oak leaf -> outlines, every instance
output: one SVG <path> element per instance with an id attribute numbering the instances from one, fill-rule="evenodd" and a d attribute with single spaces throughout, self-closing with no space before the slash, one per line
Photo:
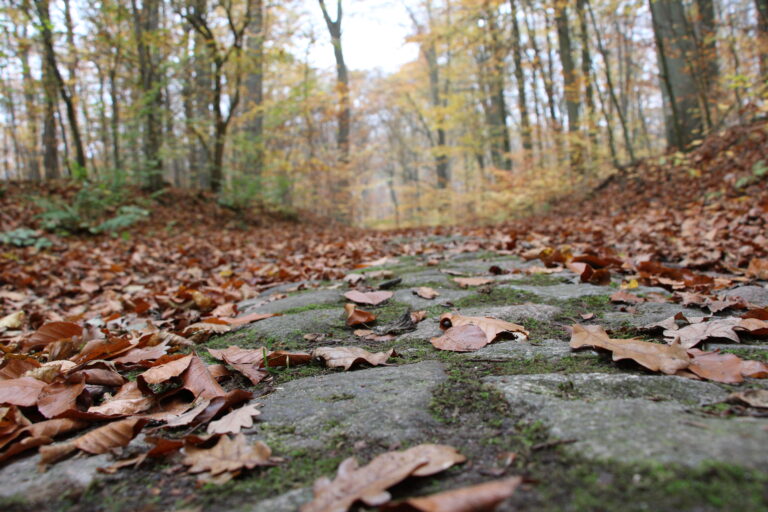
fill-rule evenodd
<path id="1" fill-rule="evenodd" d="M 486 334 L 486 338 L 489 344 L 496 339 L 500 334 L 511 334 L 517 339 L 527 339 L 529 333 L 523 326 L 501 320 L 488 317 L 474 317 L 464 316 L 453 313 L 446 313 L 440 316 L 440 328 L 446 330 L 452 327 L 464 325 L 474 325 L 480 328 Z"/>
<path id="2" fill-rule="evenodd" d="M 262 413 L 253 405 L 247 405 L 232 411 L 218 420 L 210 423 L 207 428 L 208 434 L 216 434 L 239 433 L 242 428 L 249 428 L 253 426 L 253 417 L 260 415 Z"/>
<path id="3" fill-rule="evenodd" d="M 355 326 L 375 322 L 376 318 L 375 314 L 362 310 L 356 308 L 354 304 L 347 304 L 343 307 L 347 315 L 346 324 L 349 326 Z"/>
<path id="4" fill-rule="evenodd" d="M 516 476 L 504 479 L 447 491 L 423 497 L 411 498 L 399 503 L 383 506 L 381 512 L 492 512 L 503 501 L 513 495 L 516 490 L 522 482 L 522 477 Z"/>
<path id="5" fill-rule="evenodd" d="M 440 295 L 437 291 L 432 288 L 428 287 L 419 287 L 412 291 L 412 293 L 422 298 L 429 300 L 433 299 Z"/>
<path id="6" fill-rule="evenodd" d="M 682 346 L 687 349 L 695 346 L 706 339 L 717 338 L 727 339 L 737 343 L 741 342 L 738 335 L 733 328 L 739 324 L 739 319 L 734 317 L 724 318 L 716 318 L 712 317 L 706 321 L 690 325 L 674 330 L 666 330 L 663 334 L 666 338 L 673 339 L 679 339 Z"/>
<path id="7" fill-rule="evenodd" d="M 384 365 L 389 358 L 396 354 L 394 349 L 384 352 L 371 353 L 361 348 L 355 347 L 319 347 L 312 352 L 312 357 L 324 360 L 326 366 L 330 368 L 343 368 L 348 371 L 353 365 L 367 363 L 373 366 Z"/>
<path id="8" fill-rule="evenodd" d="M 465 324 L 452 327 L 446 330 L 442 336 L 430 339 L 431 344 L 436 348 L 449 351 L 462 352 L 475 351 L 489 344 L 486 334 L 480 327 L 470 324 Z"/>
<path id="9" fill-rule="evenodd" d="M 583 326 L 575 323 L 572 327 L 572 336 L 570 342 L 570 347 L 576 349 L 587 347 L 601 348 L 612 352 L 614 361 L 625 359 L 631 359 L 652 371 L 660 371 L 666 374 L 674 374 L 679 370 L 687 368 L 690 362 L 690 358 L 683 347 L 677 342 L 670 345 L 665 345 L 647 342 L 636 339 L 611 339 L 601 326 Z"/>
<path id="10" fill-rule="evenodd" d="M 356 290 L 352 290 L 345 293 L 344 297 L 356 303 L 375 306 L 389 300 L 395 293 L 388 291 L 362 292 Z"/>
<path id="11" fill-rule="evenodd" d="M 493 279 L 480 277 L 471 277 L 465 278 L 461 277 L 457 277 L 452 280 L 455 282 L 462 288 L 472 287 L 477 286 L 481 286 L 493 283 L 494 281 Z"/>
<path id="12" fill-rule="evenodd" d="M 208 472 L 213 476 L 225 473 L 234 473 L 246 468 L 251 469 L 257 466 L 271 466 L 276 464 L 275 460 L 271 458 L 271 449 L 262 442 L 258 441 L 251 445 L 247 444 L 244 434 L 239 434 L 232 438 L 223 435 L 212 448 L 204 448 L 190 447 L 186 448 L 186 456 L 183 460 L 183 464 L 189 466 L 188 473 L 197 473 Z"/>

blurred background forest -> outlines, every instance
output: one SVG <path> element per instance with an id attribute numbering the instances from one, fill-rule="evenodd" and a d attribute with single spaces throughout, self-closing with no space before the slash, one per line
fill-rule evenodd
<path id="1" fill-rule="evenodd" d="M 386 43 L 376 32 L 350 39 L 346 36 L 365 14 L 365 0 L 0 0 L 1 177 L 5 180 L 74 180 L 106 195 L 135 184 L 153 192 L 170 186 L 207 191 L 229 208 L 242 209 L 258 202 L 283 211 L 305 211 L 362 226 L 389 227 L 497 221 L 544 208 L 558 199 L 598 185 L 605 177 L 647 157 L 674 159 L 677 166 L 705 134 L 766 116 L 768 61 L 768 0 L 392 0 L 391 9 L 402 13 L 406 35 L 396 48 L 381 48 Z M 391 69 L 347 65 L 349 51 L 398 52 L 406 44 L 414 56 Z M 686 172 L 699 172 L 692 162 Z"/>

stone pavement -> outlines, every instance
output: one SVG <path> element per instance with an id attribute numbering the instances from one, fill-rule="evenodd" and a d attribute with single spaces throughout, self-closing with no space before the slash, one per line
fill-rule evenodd
<path id="1" fill-rule="evenodd" d="M 440 475 L 395 487 L 395 497 L 411 496 L 489 480 L 500 475 L 525 474 L 530 480 L 501 510 L 758 510 L 768 508 L 768 420 L 763 417 L 726 415 L 725 397 L 735 390 L 765 386 L 765 381 L 749 380 L 739 387 L 654 374 L 628 362 L 615 363 L 595 351 L 571 351 L 565 326 L 583 321 L 580 315 L 595 314 L 591 322 L 630 336 L 640 326 L 672 316 L 680 310 L 697 317 L 704 313 L 669 303 L 643 303 L 631 310 L 608 301 L 615 288 L 582 284 L 570 271 L 549 275 L 507 274 L 495 277 L 494 285 L 461 289 L 443 269 L 486 277 L 491 264 L 510 270 L 527 268 L 530 264 L 509 256 L 467 253 L 450 256 L 436 268 L 412 256 L 369 271 L 387 269 L 401 279 L 388 303 L 369 309 L 379 316 L 379 325 L 394 321 L 408 309 L 426 310 L 429 316 L 414 329 L 388 342 L 362 341 L 343 323 L 346 283 L 307 283 L 310 289 L 287 293 L 286 297 L 268 302 L 269 297 L 292 287 L 272 289 L 242 305 L 244 312 L 282 313 L 207 342 L 208 347 L 244 346 L 308 351 L 322 345 L 353 345 L 376 351 L 394 348 L 399 354 L 389 366 L 338 371 L 316 365 L 275 370 L 272 384 L 255 390 L 262 414 L 247 436 L 265 441 L 285 461 L 277 467 L 252 471 L 223 486 L 197 488 L 192 477 L 169 471 L 168 464 L 154 463 L 108 475 L 97 470 L 110 464 L 111 456 L 75 458 L 36 473 L 37 456 L 22 457 L 0 469 L 0 508 L 8 510 L 194 510 L 292 511 L 311 498 L 311 484 L 318 476 L 332 476 L 339 462 L 352 454 L 363 462 L 382 452 L 425 442 L 450 443 L 469 458 L 469 463 Z M 532 332 L 529 342 L 498 341 L 476 352 L 459 354 L 435 350 L 428 341 L 441 333 L 436 318 L 449 310 L 472 316 L 489 316 L 519 323 Z M 743 347 L 713 343 L 718 348 L 765 361 L 768 345 L 756 340 Z M 727 292 L 768 304 L 768 290 L 757 285 Z M 430 301 L 411 293 L 417 286 L 431 286 L 441 295 Z M 500 455 L 516 453 L 510 467 L 499 466 Z M 310 333 L 327 335 L 321 342 L 304 339 Z M 141 450 L 141 435 L 128 449 Z M 668 292 L 641 288 L 634 293 Z M 382 278 L 367 281 L 375 288 Z"/>

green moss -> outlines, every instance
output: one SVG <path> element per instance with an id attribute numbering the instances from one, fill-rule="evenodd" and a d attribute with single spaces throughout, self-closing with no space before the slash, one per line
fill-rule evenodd
<path id="1" fill-rule="evenodd" d="M 329 303 L 322 303 L 318 304 L 310 304 L 303 306 L 298 307 L 283 311 L 281 315 L 289 315 L 309 311 L 318 310 L 337 309 L 341 307 L 341 303 L 337 304 Z"/>
<path id="2" fill-rule="evenodd" d="M 768 363 L 768 351 L 759 350 L 741 349 L 736 348 L 734 349 L 728 349 L 722 350 L 722 353 L 730 353 L 736 355 L 742 359 L 759 361 Z"/>
<path id="3" fill-rule="evenodd" d="M 517 285 L 540 286 L 552 286 L 568 282 L 568 279 L 551 274 L 546 274 L 543 273 L 539 274 L 532 274 L 523 278 L 514 280 L 511 284 Z"/>
<path id="4" fill-rule="evenodd" d="M 499 305 L 511 305 L 537 301 L 538 297 L 532 293 L 507 287 L 500 287 L 496 286 L 491 288 L 489 293 L 480 293 L 462 298 L 454 302 L 455 306 L 460 308 L 490 306 Z"/>

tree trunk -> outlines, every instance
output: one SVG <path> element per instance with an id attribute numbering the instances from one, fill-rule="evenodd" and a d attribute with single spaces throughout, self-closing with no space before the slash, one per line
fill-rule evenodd
<path id="1" fill-rule="evenodd" d="M 702 135 L 703 119 L 698 97 L 695 71 L 689 64 L 695 51 L 695 45 L 686 27 L 687 22 L 682 0 L 649 0 L 660 71 L 660 82 L 665 112 L 666 137 L 669 147 L 683 150 L 694 140 Z"/>
<path id="2" fill-rule="evenodd" d="M 768 79 L 768 0 L 755 0 L 755 4 L 758 15 L 758 38 L 760 61 L 760 69 L 763 81 L 764 80 Z"/>
<path id="3" fill-rule="evenodd" d="M 49 0 L 34 0 L 38 17 L 44 51 L 44 59 L 46 63 L 46 67 L 52 76 L 52 80 L 66 106 L 67 116 L 71 132 L 76 155 L 77 173 L 85 176 L 86 170 L 86 160 L 83 148 L 77 116 L 73 100 L 59 71 L 55 52 L 51 21 L 49 11 Z M 46 168 L 46 175 L 50 172 Z"/>
<path id="4" fill-rule="evenodd" d="M 25 157 L 27 169 L 27 177 L 35 182 L 41 179 L 38 138 L 39 131 L 38 126 L 38 108 L 36 102 L 35 90 L 37 85 L 32 75 L 29 60 L 29 55 L 30 45 L 27 41 L 26 24 L 24 24 L 19 51 L 22 68 L 24 102 L 27 119 L 30 129 L 30 133 L 29 140 L 25 142 L 24 147 Z"/>
<path id="5" fill-rule="evenodd" d="M 144 129 L 143 137 L 144 169 L 146 176 L 145 184 L 149 190 L 158 190 L 162 188 L 163 178 L 163 164 L 160 152 L 162 143 L 162 112 L 163 106 L 161 78 L 159 74 L 159 52 L 156 45 L 152 40 L 159 30 L 160 0 L 143 0 L 141 7 L 137 6 L 136 0 L 131 0 L 134 20 L 134 31 L 136 40 L 139 68 L 140 88 L 142 92 L 142 109 Z"/>
<path id="6" fill-rule="evenodd" d="M 489 85 L 489 131 L 491 143 L 491 154 L 494 165 L 497 169 L 511 170 L 512 164 L 510 156 L 511 146 L 508 127 L 506 122 L 507 114 L 506 103 L 504 95 L 505 87 L 504 76 L 505 72 L 504 59 L 504 48 L 500 40 L 498 26 L 496 22 L 496 12 L 489 7 L 486 1 L 484 14 L 486 19 L 487 34 L 489 38 L 488 49 L 490 62 Z"/>
<path id="7" fill-rule="evenodd" d="M 514 73 L 517 86 L 517 104 L 520 115 L 521 123 L 521 136 L 523 149 L 529 151 L 533 148 L 530 118 L 527 102 L 524 72 L 523 68 L 522 59 L 523 51 L 522 51 L 520 30 L 518 20 L 518 9 L 516 4 L 516 0 L 510 0 L 511 17 L 512 25 L 512 43 L 514 67 Z"/>
<path id="8" fill-rule="evenodd" d="M 588 26 L 585 9 L 586 0 L 577 0 L 576 4 L 579 24 L 579 28 L 581 43 L 581 78 L 584 84 L 584 93 L 586 105 L 586 113 L 588 132 L 590 143 L 593 148 L 597 147 L 598 143 L 597 138 L 597 129 L 595 117 L 595 111 L 594 88 L 591 78 L 592 62 L 589 40 Z"/>
<path id="9" fill-rule="evenodd" d="M 583 145 L 578 136 L 580 124 L 580 91 L 579 78 L 576 72 L 572 53 L 572 49 L 568 19 L 568 0 L 555 0 L 555 20 L 558 37 L 559 56 L 561 62 L 568 123 L 569 140 L 568 141 L 570 162 L 572 169 L 579 173 L 583 173 Z"/>
<path id="10" fill-rule="evenodd" d="M 337 78 L 338 110 L 337 119 L 338 123 L 337 140 L 337 145 L 342 163 L 349 163 L 350 152 L 351 102 L 349 91 L 349 85 L 348 70 L 344 58 L 341 39 L 342 33 L 341 27 L 342 19 L 342 0 L 337 0 L 337 7 L 336 20 L 332 20 L 327 11 L 324 0 L 318 0 L 332 41 L 336 64 Z"/>
<path id="11" fill-rule="evenodd" d="M 264 46 L 265 36 L 263 0 L 252 0 L 254 14 L 252 32 L 246 40 L 246 48 L 251 61 L 251 71 L 246 78 L 246 87 L 248 98 L 247 110 L 253 111 L 253 117 L 246 127 L 249 142 L 253 145 L 253 149 L 249 148 L 246 160 L 248 171 L 257 177 L 262 175 L 264 164 L 264 138 L 263 134 L 264 118 L 263 104 L 264 90 L 263 80 L 264 66 Z"/>

